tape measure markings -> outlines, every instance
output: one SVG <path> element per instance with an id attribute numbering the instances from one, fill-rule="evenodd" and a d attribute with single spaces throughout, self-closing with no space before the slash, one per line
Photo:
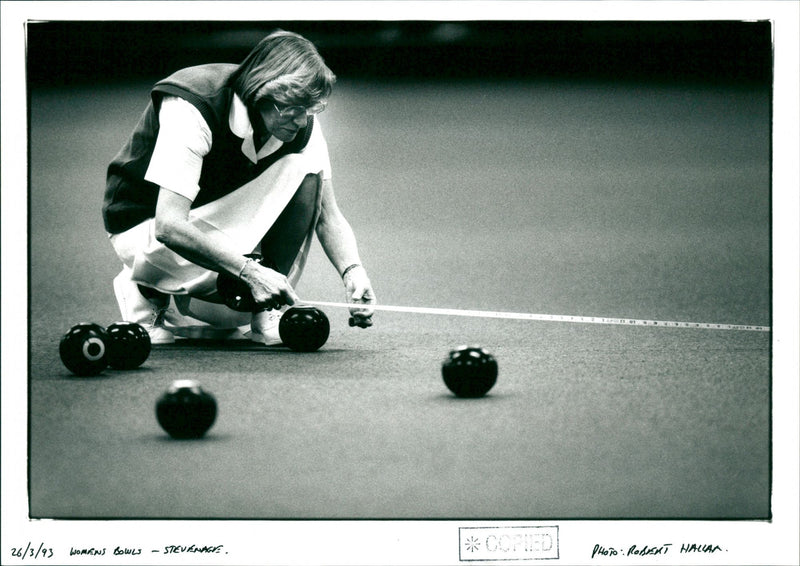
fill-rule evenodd
<path id="1" fill-rule="evenodd" d="M 376 304 L 363 306 L 378 311 L 402 312 L 421 314 L 485 318 L 526 320 L 596 324 L 640 326 L 667 328 L 684 328 L 770 332 L 772 327 L 767 326 L 700 322 L 666 321 L 626 318 L 539 314 L 498 311 L 467 310 L 463 309 L 422 307 L 397 306 Z M 302 303 L 321 306 L 348 308 L 358 307 L 360 305 L 347 303 L 306 300 Z"/>

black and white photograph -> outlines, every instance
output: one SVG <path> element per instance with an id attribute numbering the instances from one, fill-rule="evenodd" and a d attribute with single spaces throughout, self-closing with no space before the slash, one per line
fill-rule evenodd
<path id="1" fill-rule="evenodd" d="M 3 2 L 2 208 L 3 564 L 586 564 L 794 564 L 798 559 L 798 71 L 798 2 L 688 2 L 672 13 L 665 2 L 385 2 L 142 2 Z"/>

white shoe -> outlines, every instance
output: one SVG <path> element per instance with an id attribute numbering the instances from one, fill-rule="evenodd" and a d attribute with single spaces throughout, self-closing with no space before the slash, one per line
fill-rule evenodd
<path id="1" fill-rule="evenodd" d="M 219 328 L 208 325 L 195 325 L 193 326 L 167 326 L 169 332 L 176 336 L 191 339 L 218 340 L 238 340 L 246 338 L 245 334 L 241 332 L 238 328 Z"/>
<path id="2" fill-rule="evenodd" d="M 269 346 L 274 346 L 281 345 L 282 341 L 279 334 L 279 322 L 283 312 L 272 310 L 265 310 L 252 315 L 251 328 L 249 334 L 249 338 L 253 341 Z"/>
<path id="3" fill-rule="evenodd" d="M 175 343 L 175 335 L 164 327 L 164 319 L 168 312 L 170 301 L 168 296 L 165 301 L 151 300 L 143 296 L 139 290 L 138 286 L 131 278 L 132 271 L 126 267 L 113 279 L 113 287 L 123 320 L 138 323 L 148 332 L 152 345 Z"/>
<path id="4" fill-rule="evenodd" d="M 142 324 L 150 337 L 152 345 L 167 344 L 171 344 L 175 342 L 175 335 L 163 325 L 163 319 L 164 313 L 159 313 L 153 325 L 149 325 Z"/>

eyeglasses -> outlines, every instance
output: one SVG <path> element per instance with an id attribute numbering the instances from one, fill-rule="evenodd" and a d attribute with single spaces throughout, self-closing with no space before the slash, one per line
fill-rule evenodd
<path id="1" fill-rule="evenodd" d="M 298 105 L 280 107 L 274 102 L 272 103 L 281 118 L 289 117 L 296 118 L 302 116 L 311 116 L 316 115 L 324 111 L 327 105 L 327 101 L 320 101 L 309 107 L 306 107 Z"/>

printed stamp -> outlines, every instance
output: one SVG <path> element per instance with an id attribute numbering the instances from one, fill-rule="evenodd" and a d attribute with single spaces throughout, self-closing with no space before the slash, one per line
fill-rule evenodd
<path id="1" fill-rule="evenodd" d="M 528 526 L 524 527 L 467 527 L 459 528 L 459 561 L 464 562 L 493 561 L 546 560 L 559 558 L 558 531 L 558 526 Z"/>

